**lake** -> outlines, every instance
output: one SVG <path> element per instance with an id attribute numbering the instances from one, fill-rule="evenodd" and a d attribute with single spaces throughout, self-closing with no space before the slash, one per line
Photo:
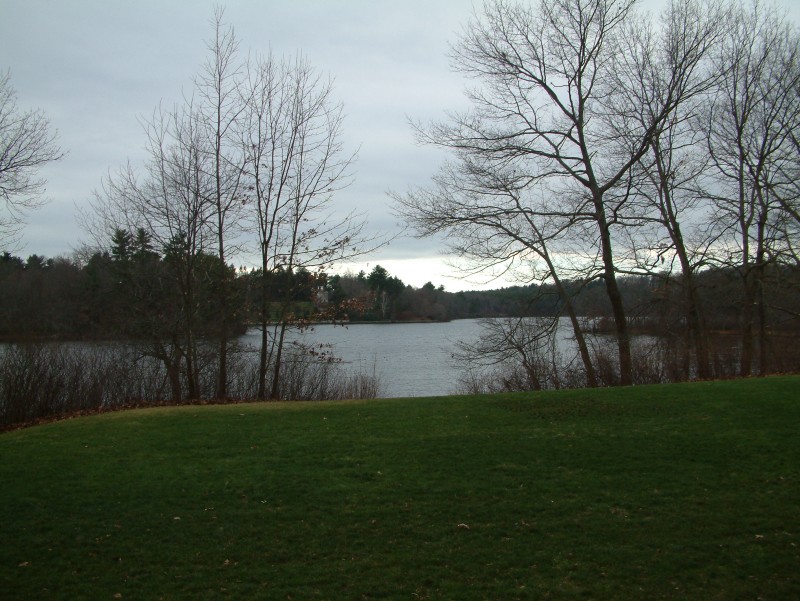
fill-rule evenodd
<path id="1" fill-rule="evenodd" d="M 306 332 L 288 331 L 288 341 L 294 340 L 309 346 L 323 344 L 330 345 L 330 353 L 341 360 L 342 367 L 351 374 L 375 375 L 379 381 L 381 397 L 414 397 L 448 395 L 457 391 L 463 367 L 452 357 L 459 342 L 475 343 L 481 335 L 481 320 L 466 319 L 440 323 L 374 323 L 342 325 L 318 324 Z M 67 349 L 90 353 L 99 348 L 127 348 L 128 343 L 102 341 L 70 343 L 64 345 Z M 574 353 L 575 346 L 568 320 L 561 318 L 557 343 L 560 351 Z M 260 345 L 260 332 L 255 327 L 236 340 L 255 358 Z M 10 345 L 3 343 L 0 347 L 0 355 Z"/>
<path id="2" fill-rule="evenodd" d="M 352 324 L 347 326 L 317 325 L 312 330 L 302 334 L 293 333 L 293 338 L 308 344 L 331 343 L 333 355 L 341 359 L 345 367 L 354 372 L 374 373 L 380 379 L 382 397 L 431 396 L 453 394 L 457 388 L 460 370 L 452 358 L 458 342 L 473 343 L 481 334 L 480 320 L 466 319 L 440 323 L 396 323 Z M 258 349 L 261 334 L 254 328 L 238 340 L 244 344 Z M 560 328 L 560 343 L 569 347 L 571 330 L 566 320 Z"/>
<path id="3" fill-rule="evenodd" d="M 292 339 L 308 344 L 330 344 L 332 354 L 341 359 L 344 367 L 353 372 L 374 373 L 379 378 L 382 397 L 429 396 L 452 394 L 457 386 L 458 372 L 451 357 L 459 341 L 471 342 L 477 340 L 480 329 L 478 320 L 456 320 L 443 323 L 400 323 L 352 324 L 345 326 L 336 326 L 328 324 L 315 325 L 313 329 L 301 334 L 293 333 Z M 242 343 L 257 348 L 260 343 L 260 333 L 254 328 L 238 340 Z"/>

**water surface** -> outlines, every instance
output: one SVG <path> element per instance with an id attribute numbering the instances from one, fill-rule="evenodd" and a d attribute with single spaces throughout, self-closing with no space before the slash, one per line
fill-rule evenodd
<path id="1" fill-rule="evenodd" d="M 317 325 L 311 330 L 302 334 L 294 333 L 292 337 L 307 344 L 330 343 L 333 355 L 341 359 L 344 367 L 351 371 L 377 375 L 381 385 L 381 397 L 430 396 L 452 394 L 457 386 L 459 372 L 452 356 L 459 341 L 474 342 L 479 337 L 480 329 L 479 320 L 456 320 L 443 323 L 408 323 L 352 324 L 347 326 Z M 260 343 L 260 333 L 254 329 L 239 339 L 244 343 L 257 348 Z"/>

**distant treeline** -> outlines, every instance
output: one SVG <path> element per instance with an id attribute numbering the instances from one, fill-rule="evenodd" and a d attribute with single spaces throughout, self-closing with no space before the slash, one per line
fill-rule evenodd
<path id="1" fill-rule="evenodd" d="M 25 259 L 5 253 L 0 257 L 0 336 L 5 340 L 78 340 L 142 338 L 150 336 L 156 327 L 166 334 L 184 319 L 185 303 L 177 286 L 182 265 L 169 250 L 155 251 L 146 236 L 130 235 L 113 241 L 110 248 L 83 258 L 47 258 L 34 254 Z M 286 298 L 290 301 L 291 320 L 337 319 L 355 321 L 443 321 L 466 318 L 560 315 L 563 300 L 549 283 L 507 287 L 493 290 L 450 292 L 430 282 L 419 288 L 407 285 L 378 265 L 369 273 L 334 275 L 299 270 L 292 272 L 279 269 L 269 275 L 268 303 L 274 302 L 280 319 L 286 319 Z M 255 320 L 264 295 L 260 271 L 221 266 L 216 256 L 200 253 L 196 258 L 192 300 L 201 337 L 214 338 L 222 327 L 218 320 L 218 284 L 225 270 L 230 288 L 227 301 L 232 310 L 227 326 L 231 334 L 241 333 Z M 657 333 L 679 333 L 683 330 L 682 283 L 678 277 L 630 276 L 621 278 L 621 290 L 634 327 Z M 800 267 L 775 266 L 765 279 L 763 307 L 758 307 L 766 329 L 776 333 L 800 329 Z M 706 327 L 713 331 L 735 330 L 741 318 L 742 302 L 737 271 L 730 269 L 709 269 L 698 273 L 698 286 L 707 310 Z M 602 281 L 597 279 L 586 282 L 570 281 L 565 284 L 578 314 L 587 318 L 594 328 L 602 328 L 612 317 Z"/>
<path id="2" fill-rule="evenodd" d="M 450 292 L 429 282 L 420 288 L 405 285 L 399 279 L 390 277 L 382 267 L 376 266 L 370 274 L 361 273 L 357 276 L 334 276 L 327 279 L 333 300 L 368 294 L 374 299 L 370 311 L 356 317 L 366 320 L 379 319 L 394 321 L 444 321 L 454 319 L 496 317 L 551 317 L 563 314 L 563 299 L 551 283 L 504 287 L 492 290 Z M 658 275 L 628 275 L 620 278 L 621 293 L 635 329 L 657 334 L 677 334 L 685 331 L 684 284 L 680 276 L 664 274 Z M 709 331 L 728 331 L 738 329 L 742 316 L 741 274 L 735 268 L 710 268 L 697 273 L 696 278 L 700 297 L 707 312 L 705 323 Z M 776 333 L 800 330 L 800 266 L 774 265 L 767 268 L 764 283 L 763 305 L 758 307 L 766 329 Z M 578 315 L 585 317 L 593 329 L 611 328 L 612 310 L 601 277 L 585 281 L 566 280 L 564 284 Z"/>

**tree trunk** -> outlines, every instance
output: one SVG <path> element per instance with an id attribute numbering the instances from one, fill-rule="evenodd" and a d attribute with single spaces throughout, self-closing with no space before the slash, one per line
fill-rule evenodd
<path id="1" fill-rule="evenodd" d="M 759 210 L 757 226 L 757 237 L 756 262 L 754 271 L 753 294 L 754 308 L 758 315 L 758 346 L 757 350 L 758 366 L 758 373 L 762 376 L 767 373 L 766 352 L 766 313 L 764 305 L 764 296 L 763 292 L 766 267 L 766 240 L 767 204 L 764 198 L 765 191 L 756 183 Z"/>
<path id="2" fill-rule="evenodd" d="M 165 365 L 171 392 L 172 403 L 177 405 L 181 403 L 182 399 L 181 375 L 179 366 L 174 364 L 169 363 Z"/>
<path id="3" fill-rule="evenodd" d="M 665 164 L 664 151 L 657 136 L 652 141 L 659 184 L 659 209 L 663 224 L 669 234 L 679 260 L 684 283 L 685 318 L 687 322 L 689 351 L 694 350 L 697 374 L 700 379 L 707 379 L 711 377 L 709 361 L 709 353 L 701 304 L 692 266 L 681 229 L 677 211 L 675 207 L 669 167 Z M 690 359 L 687 352 L 687 361 L 690 368 Z M 687 378 L 690 373 L 687 368 Z"/>
<path id="4" fill-rule="evenodd" d="M 755 294 L 753 288 L 752 282 L 754 278 L 749 269 L 744 275 L 743 280 L 743 287 L 742 310 L 740 318 L 740 362 L 739 375 L 743 377 L 749 376 L 752 372 L 753 356 L 753 329 Z"/>
<path id="5" fill-rule="evenodd" d="M 706 335 L 704 321 L 700 305 L 699 295 L 692 274 L 686 283 L 686 299 L 687 307 L 686 312 L 687 324 L 689 331 L 690 340 L 694 349 L 697 373 L 697 376 L 701 379 L 708 379 L 712 376 L 710 365 L 708 343 Z"/>
<path id="6" fill-rule="evenodd" d="M 603 277 L 607 294 L 609 299 L 615 324 L 615 329 L 617 341 L 621 385 L 629 385 L 633 383 L 632 372 L 632 362 L 630 338 L 623 301 L 616 278 L 610 231 L 610 226 L 606 218 L 602 195 L 598 190 L 593 192 L 596 213 L 595 217 L 600 235 L 601 253 L 603 264 Z"/>
<path id="7" fill-rule="evenodd" d="M 758 269 L 756 300 L 758 315 L 758 355 L 759 375 L 762 376 L 766 375 L 768 371 L 768 366 L 767 345 L 768 347 L 766 324 L 766 309 L 764 301 L 764 265 L 760 265 Z"/>
<path id="8" fill-rule="evenodd" d="M 220 215 L 218 226 L 219 259 L 221 272 L 219 297 L 220 301 L 219 359 L 219 368 L 218 379 L 215 397 L 218 399 L 223 399 L 227 397 L 227 384 L 228 380 L 227 365 L 228 335 L 228 291 L 227 270 L 225 262 L 224 241 L 222 213 L 222 207 L 217 207 Z"/>
<path id="9" fill-rule="evenodd" d="M 189 399 L 196 400 L 200 398 L 199 379 L 199 371 L 197 363 L 197 343 L 195 326 L 196 318 L 194 282 L 195 275 L 194 270 L 195 255 L 186 258 L 185 291 L 183 298 L 184 303 L 185 337 L 185 348 L 182 353 L 186 364 L 187 392 Z M 181 348 L 176 340 L 173 346 Z"/>
<path id="10" fill-rule="evenodd" d="M 612 308 L 612 312 L 615 322 L 615 328 L 618 346 L 619 363 L 620 373 L 620 385 L 629 385 L 633 383 L 632 374 L 632 362 L 630 340 L 622 298 L 619 290 L 613 267 L 604 269 L 604 278 L 608 297 Z"/>
<path id="11" fill-rule="evenodd" d="M 187 395 L 190 400 L 196 400 L 200 399 L 201 395 L 199 387 L 199 371 L 197 363 L 197 352 L 196 341 L 192 333 L 190 332 L 187 339 L 184 355 L 186 365 Z"/>
<path id="12" fill-rule="evenodd" d="M 228 344 L 227 335 L 224 331 L 220 334 L 219 349 L 219 370 L 217 386 L 215 396 L 218 399 L 225 399 L 227 396 L 227 383 L 228 379 L 227 368 L 227 346 Z M 227 327 L 223 323 L 223 328 Z"/>
<path id="13" fill-rule="evenodd" d="M 261 326 L 261 345 L 259 359 L 259 376 L 257 397 L 260 401 L 266 399 L 266 379 L 268 368 L 268 360 L 269 354 L 267 349 L 269 341 L 268 336 L 268 325 L 266 320 L 266 316 L 263 316 Z"/>
<path id="14" fill-rule="evenodd" d="M 676 249 L 681 265 L 684 284 L 684 300 L 686 304 L 686 313 L 687 325 L 690 343 L 694 350 L 696 363 L 697 375 L 700 379 L 707 379 L 711 377 L 711 371 L 709 361 L 709 353 L 700 298 L 693 272 L 685 249 L 680 239 L 680 243 L 676 243 Z"/>
<path id="15" fill-rule="evenodd" d="M 172 404 L 180 404 L 183 400 L 181 377 L 181 360 L 182 356 L 177 346 L 174 342 L 167 347 L 163 342 L 154 342 L 151 348 L 146 354 L 159 360 L 163 365 L 167 375 L 167 380 L 169 384 Z"/>
<path id="16" fill-rule="evenodd" d="M 575 338 L 584 367 L 586 374 L 587 386 L 593 388 L 598 386 L 597 378 L 585 338 L 573 305 L 559 277 L 556 275 L 554 267 L 550 262 L 549 257 L 546 260 L 554 281 L 558 294 L 564 302 L 564 308 L 570 320 Z"/>
<path id="17" fill-rule="evenodd" d="M 277 400 L 279 397 L 280 374 L 282 358 L 282 352 L 287 324 L 283 320 L 280 326 L 280 331 L 278 335 L 278 340 L 275 358 L 275 363 L 273 373 L 273 378 L 270 396 L 270 399 Z"/>

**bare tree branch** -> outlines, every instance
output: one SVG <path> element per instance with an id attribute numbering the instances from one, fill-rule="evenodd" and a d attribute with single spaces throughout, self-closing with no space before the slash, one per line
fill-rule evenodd
<path id="1" fill-rule="evenodd" d="M 4 211 L 0 218 L 0 243 L 8 249 L 14 244 L 15 236 L 23 224 L 25 215 L 29 211 L 39 207 L 44 203 L 45 179 L 38 177 L 39 170 L 47 164 L 62 158 L 64 154 L 56 143 L 57 134 L 51 129 L 49 121 L 41 110 L 20 111 L 16 101 L 16 93 L 11 84 L 10 70 L 0 75 L 0 198 Z"/>

